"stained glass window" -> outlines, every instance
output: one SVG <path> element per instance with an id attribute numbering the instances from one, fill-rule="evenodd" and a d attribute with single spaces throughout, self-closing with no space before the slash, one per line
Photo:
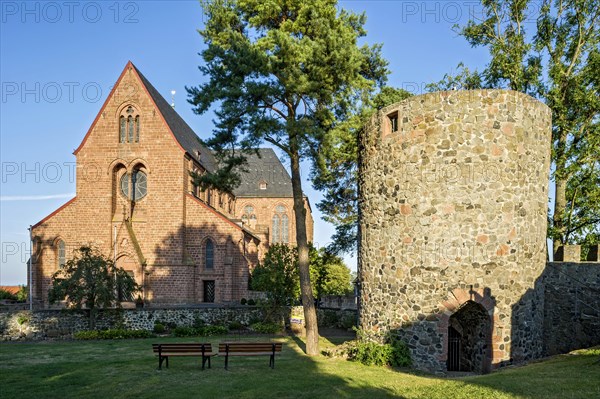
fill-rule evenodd
<path id="1" fill-rule="evenodd" d="M 147 195 L 147 177 L 145 173 L 140 170 L 136 170 L 132 175 L 126 174 L 122 176 L 120 181 L 121 191 L 124 196 L 134 201 L 139 201 Z M 130 196 L 129 188 L 131 182 L 131 194 Z"/>
<path id="2" fill-rule="evenodd" d="M 128 141 L 129 143 L 133 142 L 134 132 L 134 121 L 132 116 L 130 116 L 127 118 L 128 122 Z"/>
<path id="3" fill-rule="evenodd" d="M 285 206 L 281 205 L 277 205 L 275 209 L 275 213 L 272 220 L 272 243 L 289 243 L 289 220 Z"/>
<path id="4" fill-rule="evenodd" d="M 272 243 L 278 243 L 280 240 L 280 220 L 279 215 L 275 214 L 272 219 Z"/>
<path id="5" fill-rule="evenodd" d="M 214 267 L 214 245 L 212 241 L 213 240 L 208 239 L 206 242 L 205 247 L 205 268 L 208 269 L 213 269 Z"/>
<path id="6" fill-rule="evenodd" d="M 63 268 L 65 266 L 66 262 L 66 253 L 65 242 L 61 239 L 58 243 L 58 264 L 59 268 Z"/>
<path id="7" fill-rule="evenodd" d="M 120 135 L 119 137 L 120 143 L 124 143 L 126 139 L 126 121 L 124 116 L 121 116 L 120 119 Z"/>

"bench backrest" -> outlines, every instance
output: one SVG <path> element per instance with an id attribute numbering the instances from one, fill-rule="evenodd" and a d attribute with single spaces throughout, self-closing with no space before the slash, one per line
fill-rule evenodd
<path id="1" fill-rule="evenodd" d="M 208 353 L 212 351 L 212 347 L 210 343 L 167 343 L 165 344 L 152 344 L 154 354 L 155 353 L 163 352 L 174 353 L 202 352 Z"/>
<path id="2" fill-rule="evenodd" d="M 219 343 L 219 353 L 231 352 L 244 352 L 248 353 L 257 352 L 281 352 L 282 348 L 282 343 L 270 343 L 248 342 L 233 342 L 229 343 Z"/>

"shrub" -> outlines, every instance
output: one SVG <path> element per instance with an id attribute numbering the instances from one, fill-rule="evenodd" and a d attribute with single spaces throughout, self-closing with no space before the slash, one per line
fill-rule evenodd
<path id="1" fill-rule="evenodd" d="M 0 289 L 0 300 L 11 300 L 16 301 L 17 299 L 17 297 L 11 293 L 3 289 Z"/>
<path id="2" fill-rule="evenodd" d="M 203 336 L 209 336 L 222 335 L 227 334 L 228 330 L 227 327 L 219 325 L 216 325 L 212 326 L 206 326 L 200 329 L 198 329 L 198 335 Z"/>
<path id="3" fill-rule="evenodd" d="M 384 365 L 404 367 L 409 367 L 412 363 L 409 350 L 406 344 L 397 337 L 392 335 L 387 336 L 387 343 L 383 344 L 373 341 L 361 330 L 356 329 L 358 338 L 357 340 L 349 341 L 332 349 L 323 351 L 324 355 L 330 357 L 344 357 L 352 361 L 357 361 L 366 365 Z"/>
<path id="4" fill-rule="evenodd" d="M 173 331 L 174 336 L 179 337 L 207 336 L 223 335 L 227 333 L 228 329 L 224 326 L 216 325 L 212 326 L 210 325 L 197 328 L 191 327 L 183 327 L 185 326 L 175 328 Z"/>
<path id="5" fill-rule="evenodd" d="M 28 323 L 30 320 L 30 315 L 23 313 L 22 313 L 17 316 L 17 323 L 21 326 L 24 324 Z"/>
<path id="6" fill-rule="evenodd" d="M 353 327 L 355 327 L 357 321 L 356 319 L 356 315 L 349 313 L 345 313 L 341 318 L 340 322 L 340 326 L 345 329 L 349 329 Z"/>
<path id="7" fill-rule="evenodd" d="M 258 333 L 265 334 L 273 334 L 277 333 L 281 331 L 281 327 L 279 324 L 273 323 L 262 322 L 258 322 L 251 325 L 251 329 Z"/>
<path id="8" fill-rule="evenodd" d="M 198 317 L 197 316 L 192 324 L 192 326 L 195 328 L 201 328 L 205 326 L 206 324 L 204 320 Z"/>
<path id="9" fill-rule="evenodd" d="M 190 327 L 180 326 L 173 329 L 172 332 L 175 337 L 189 337 L 197 335 L 196 333 L 196 329 L 192 327 Z"/>
<path id="10" fill-rule="evenodd" d="M 249 306 L 253 306 L 256 305 L 256 301 L 253 299 L 249 299 L 247 302 L 247 303 Z"/>
<path id="11" fill-rule="evenodd" d="M 153 337 L 153 334 L 146 330 L 136 330 L 114 329 L 107 330 L 86 330 L 77 332 L 74 334 L 74 338 L 80 340 L 114 339 L 127 339 L 148 338 Z"/>
<path id="12" fill-rule="evenodd" d="M 165 332 L 166 328 L 162 323 L 156 322 L 153 329 L 154 333 L 161 334 Z"/>
<path id="13" fill-rule="evenodd" d="M 240 330 L 244 328 L 243 324 L 241 322 L 237 321 L 233 321 L 229 323 L 228 328 L 230 330 Z"/>
<path id="14" fill-rule="evenodd" d="M 241 306 L 242 305 L 246 305 L 247 303 L 247 302 L 246 298 L 242 298 L 240 301 Z"/>

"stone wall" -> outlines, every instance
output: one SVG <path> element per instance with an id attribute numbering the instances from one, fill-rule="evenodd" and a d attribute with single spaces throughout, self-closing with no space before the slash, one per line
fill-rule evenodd
<path id="1" fill-rule="evenodd" d="M 261 308 L 244 306 L 245 307 L 214 307 L 192 308 L 150 309 L 125 309 L 120 312 L 113 310 L 100 311 L 96 324 L 97 329 L 121 328 L 137 330 L 153 330 L 155 322 L 168 323 L 173 323 L 179 326 L 192 326 L 197 318 L 207 324 L 228 324 L 234 320 L 246 325 L 255 320 L 262 320 L 263 314 Z M 71 338 L 75 332 L 89 329 L 87 311 L 57 310 L 39 310 L 32 312 L 27 311 L 6 313 L 0 313 L 0 340 L 27 339 L 35 340 L 61 338 Z"/>
<path id="2" fill-rule="evenodd" d="M 600 263 L 567 263 L 553 262 L 548 264 L 543 277 L 544 294 L 545 298 L 544 315 L 544 355 L 551 355 L 568 352 L 574 349 L 600 345 Z"/>
<path id="3" fill-rule="evenodd" d="M 120 328 L 138 330 L 153 330 L 155 322 L 172 323 L 178 326 L 192 326 L 196 320 L 201 320 L 206 324 L 217 325 L 227 325 L 235 320 L 247 326 L 256 321 L 264 320 L 263 310 L 259 307 L 249 306 L 238 306 L 236 307 L 207 307 L 185 308 L 143 309 L 124 309 L 119 312 L 112 310 L 104 310 L 99 313 L 96 324 L 96 329 Z M 88 323 L 88 313 L 84 311 L 58 310 L 36 310 L 32 312 L 24 311 L 0 312 L 0 340 L 23 340 L 70 339 L 76 331 L 89 330 Z M 317 314 L 319 326 L 325 327 L 349 329 L 356 324 L 357 312 L 352 310 L 318 309 Z M 302 307 L 296 307 L 289 310 L 290 314 L 294 311 L 302 315 Z M 288 317 L 285 324 L 290 323 Z"/>
<path id="4" fill-rule="evenodd" d="M 359 204 L 360 216 L 359 281 L 361 286 L 360 323 L 364 329 L 376 332 L 394 331 L 409 344 L 416 368 L 434 371 L 445 371 L 448 357 L 448 333 L 450 317 L 468 304 L 474 303 L 489 315 L 490 336 L 483 349 L 489 368 L 541 356 L 543 291 L 535 283 L 544 270 L 546 254 L 546 217 L 550 155 L 551 113 L 545 105 L 523 93 L 501 90 L 476 90 L 431 93 L 413 97 L 380 110 L 366 126 L 360 140 Z"/>

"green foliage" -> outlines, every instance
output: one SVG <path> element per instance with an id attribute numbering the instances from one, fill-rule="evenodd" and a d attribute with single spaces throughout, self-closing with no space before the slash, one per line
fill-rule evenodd
<path id="1" fill-rule="evenodd" d="M 21 326 L 30 322 L 31 318 L 31 315 L 27 313 L 20 313 L 17 317 L 17 323 Z"/>
<path id="2" fill-rule="evenodd" d="M 247 301 L 247 305 L 251 306 L 255 306 L 257 304 L 255 300 L 254 299 L 250 299 Z"/>
<path id="3" fill-rule="evenodd" d="M 252 274 L 252 289 L 265 292 L 267 295 L 268 305 L 274 308 L 293 305 L 300 295 L 300 285 L 297 261 L 297 250 L 293 247 L 281 244 L 275 244 L 270 247 L 262 263 L 255 268 Z M 318 298 L 327 295 L 345 295 L 351 291 L 350 271 L 339 257 L 329 253 L 324 249 L 317 250 L 311 244 L 309 254 L 310 273 L 314 296 Z"/>
<path id="4" fill-rule="evenodd" d="M 324 355 L 331 357 L 344 357 L 351 361 L 355 361 L 369 366 L 373 365 L 380 366 L 409 367 L 412 363 L 410 352 L 406 344 L 402 341 L 396 338 L 390 338 L 387 343 L 382 344 L 365 338 L 361 338 L 360 332 L 358 340 L 348 341 L 337 347 L 324 352 Z"/>
<path id="5" fill-rule="evenodd" d="M 228 328 L 230 330 L 240 330 L 244 329 L 244 325 L 240 322 L 238 321 L 233 321 L 229 323 Z"/>
<path id="6" fill-rule="evenodd" d="M 24 285 L 22 285 L 16 295 L 18 301 L 23 302 L 27 301 L 29 293 L 28 288 L 28 286 Z"/>
<path id="7" fill-rule="evenodd" d="M 166 327 L 161 323 L 157 322 L 154 324 L 153 331 L 154 333 L 161 334 L 165 332 L 166 331 Z"/>
<path id="8" fill-rule="evenodd" d="M 324 296 L 333 295 L 338 295 L 342 296 L 352 292 L 351 278 L 350 269 L 346 266 L 341 258 L 327 251 L 325 247 L 318 250 L 311 246 L 309 254 L 310 258 L 311 281 L 313 282 L 313 293 L 315 297 L 319 299 Z"/>
<path id="9" fill-rule="evenodd" d="M 379 344 L 375 342 L 363 341 L 355 341 L 355 345 L 349 348 L 348 353 L 348 359 L 352 361 L 356 361 L 369 366 L 374 365 L 381 366 L 386 365 L 390 365 L 393 357 L 393 349 L 391 345 L 387 344 Z"/>
<path id="10" fill-rule="evenodd" d="M 484 88 L 484 84 L 481 74 L 476 71 L 471 71 L 462 62 L 457 65 L 457 73 L 453 75 L 451 74 L 445 74 L 442 80 L 438 82 L 432 83 L 426 85 L 426 90 L 430 92 L 439 91 L 462 90 L 472 90 Z"/>
<path id="11" fill-rule="evenodd" d="M 335 225 L 336 230 L 332 238 L 332 243 L 328 248 L 329 252 L 336 254 L 352 252 L 356 249 L 358 228 L 358 136 L 363 127 L 375 111 L 389 105 L 403 100 L 411 96 L 409 92 L 391 87 L 384 87 L 373 97 L 368 96 L 350 116 L 337 124 L 322 141 L 311 177 L 315 188 L 324 193 L 324 199 L 317 204 L 317 208 L 321 211 L 325 220 Z"/>
<path id="12" fill-rule="evenodd" d="M 274 334 L 278 333 L 282 331 L 282 327 L 281 325 L 276 323 L 262 322 L 258 322 L 258 323 L 251 324 L 250 328 L 254 331 L 261 334 Z"/>
<path id="13" fill-rule="evenodd" d="M 0 300 L 10 300 L 15 301 L 17 300 L 17 296 L 3 289 L 0 289 Z"/>
<path id="14" fill-rule="evenodd" d="M 114 306 L 120 307 L 120 298 L 129 298 L 140 289 L 134 280 L 124 269 L 116 267 L 112 260 L 86 246 L 82 246 L 75 257 L 67 261 L 65 265 L 52 276 L 52 283 L 48 295 L 50 303 L 66 300 L 69 307 L 77 309 L 84 307 L 90 310 L 90 328 L 94 327 L 97 308 L 106 308 Z M 116 290 L 120 291 L 118 296 Z"/>
<path id="15" fill-rule="evenodd" d="M 251 281 L 252 289 L 265 292 L 268 300 L 273 307 L 279 307 L 293 304 L 293 302 L 300 294 L 298 267 L 297 264 L 297 253 L 296 249 L 290 246 L 282 244 L 271 245 L 262 262 L 253 269 Z"/>
<path id="16" fill-rule="evenodd" d="M 241 306 L 242 305 L 246 305 L 247 304 L 247 300 L 246 298 L 242 298 L 240 301 Z"/>
<path id="17" fill-rule="evenodd" d="M 227 334 L 228 330 L 227 327 L 222 326 L 218 325 L 207 325 L 200 327 L 193 327 L 181 326 L 174 328 L 172 332 L 174 336 L 179 337 L 190 337 L 201 336 L 205 337 L 210 336 L 223 335 Z"/>
<path id="18" fill-rule="evenodd" d="M 152 333 L 146 330 L 137 330 L 115 329 L 110 329 L 106 330 L 88 330 L 76 332 L 73 337 L 78 340 L 104 340 L 127 339 L 132 339 L 149 338 L 154 337 Z"/>

